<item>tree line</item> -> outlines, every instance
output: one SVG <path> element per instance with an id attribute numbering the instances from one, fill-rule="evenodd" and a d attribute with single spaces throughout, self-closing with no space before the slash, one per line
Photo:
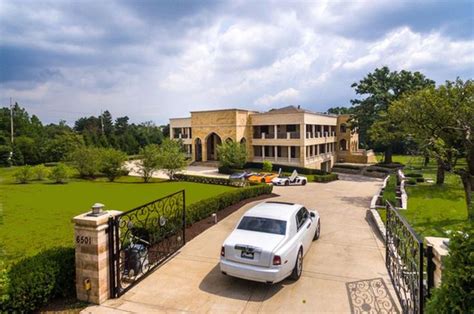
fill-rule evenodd
<path id="1" fill-rule="evenodd" d="M 65 160 L 69 154 L 81 147 L 92 147 L 113 148 L 121 151 L 129 155 L 138 154 L 140 149 L 150 144 L 160 144 L 164 138 L 169 136 L 169 126 L 158 126 L 151 122 L 137 124 L 129 122 L 129 116 L 119 117 L 114 120 L 110 112 L 106 111 L 98 116 L 82 117 L 75 122 L 73 127 L 68 126 L 65 121 L 61 121 L 57 124 L 52 123 L 45 126 L 36 115 L 31 115 L 17 103 L 13 107 L 14 142 L 11 142 L 11 131 L 10 108 L 5 107 L 0 109 L 0 165 L 33 165 L 48 162 L 54 162 Z"/>

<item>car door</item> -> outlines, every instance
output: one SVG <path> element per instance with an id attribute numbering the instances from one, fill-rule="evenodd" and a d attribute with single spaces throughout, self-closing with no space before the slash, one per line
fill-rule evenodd
<path id="1" fill-rule="evenodd" d="M 310 218 L 308 210 L 304 207 L 302 207 L 297 213 L 296 215 L 297 231 L 298 242 L 303 244 L 304 251 L 304 255 L 308 251 L 311 244 L 312 240 L 310 229 L 312 222 Z"/>

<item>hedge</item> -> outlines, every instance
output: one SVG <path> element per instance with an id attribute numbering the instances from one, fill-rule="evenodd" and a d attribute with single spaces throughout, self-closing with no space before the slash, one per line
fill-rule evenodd
<path id="1" fill-rule="evenodd" d="M 314 175 L 313 181 L 316 182 L 320 182 L 324 183 L 325 182 L 329 182 L 333 181 L 338 180 L 338 175 L 335 173 L 328 173 L 330 174 L 318 175 Z"/>
<path id="2" fill-rule="evenodd" d="M 326 174 L 328 173 L 326 172 L 318 169 L 314 169 L 301 167 L 289 166 L 287 165 L 273 164 L 273 169 L 278 171 L 281 167 L 282 172 L 286 172 L 290 173 L 294 170 L 301 174 L 308 174 L 306 175 L 315 174 L 319 175 Z M 262 163 L 253 162 L 249 162 L 244 165 L 244 168 L 249 168 L 262 169 L 263 165 Z"/>
<path id="3" fill-rule="evenodd" d="M 405 177 L 418 178 L 423 178 L 423 174 L 419 173 L 407 173 L 406 172 Z"/>
<path id="4" fill-rule="evenodd" d="M 405 166 L 401 163 L 395 162 L 391 163 L 378 163 L 374 165 L 376 166 L 385 168 L 394 169 L 402 168 Z"/>
<path id="5" fill-rule="evenodd" d="M 350 164 L 344 164 L 336 163 L 333 168 L 339 168 L 355 170 L 360 170 L 364 168 L 364 166 L 363 165 L 359 166 Z"/>
<path id="6" fill-rule="evenodd" d="M 58 297 L 70 297 L 75 296 L 75 254 L 74 248 L 66 247 L 59 247 L 46 250 L 36 255 L 22 259 L 9 267 L 6 271 L 7 282 L 1 290 L 0 300 L 2 300 L 0 307 L 0 312 L 32 312 L 47 304 L 51 300 Z"/>
<path id="7" fill-rule="evenodd" d="M 210 177 L 204 176 L 192 175 L 180 174 L 176 174 L 175 173 L 174 178 L 180 181 L 185 181 L 198 183 L 211 184 L 221 185 L 232 186 L 240 187 L 243 186 L 248 185 L 248 182 L 239 180 L 233 180 L 225 178 Z"/>
<path id="8" fill-rule="evenodd" d="M 199 201 L 186 207 L 186 224 L 189 225 L 202 219 L 206 218 L 222 209 L 235 204 L 243 200 L 259 196 L 259 195 L 270 194 L 272 193 L 273 186 L 266 184 L 256 184 L 258 185 L 253 185 L 228 191 L 213 197 Z"/>

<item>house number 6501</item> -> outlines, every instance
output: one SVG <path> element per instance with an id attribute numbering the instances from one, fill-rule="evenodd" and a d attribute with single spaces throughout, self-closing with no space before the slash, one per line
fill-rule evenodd
<path id="1" fill-rule="evenodd" d="M 87 244 L 85 245 L 91 244 L 91 237 L 89 236 L 76 236 L 76 243 L 79 244 Z"/>

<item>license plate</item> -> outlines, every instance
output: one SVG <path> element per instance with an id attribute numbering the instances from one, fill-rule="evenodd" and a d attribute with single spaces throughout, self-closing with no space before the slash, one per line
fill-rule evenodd
<path id="1" fill-rule="evenodd" d="M 254 259 L 254 253 L 246 252 L 247 251 L 242 251 L 241 253 L 241 257 L 247 259 Z"/>

